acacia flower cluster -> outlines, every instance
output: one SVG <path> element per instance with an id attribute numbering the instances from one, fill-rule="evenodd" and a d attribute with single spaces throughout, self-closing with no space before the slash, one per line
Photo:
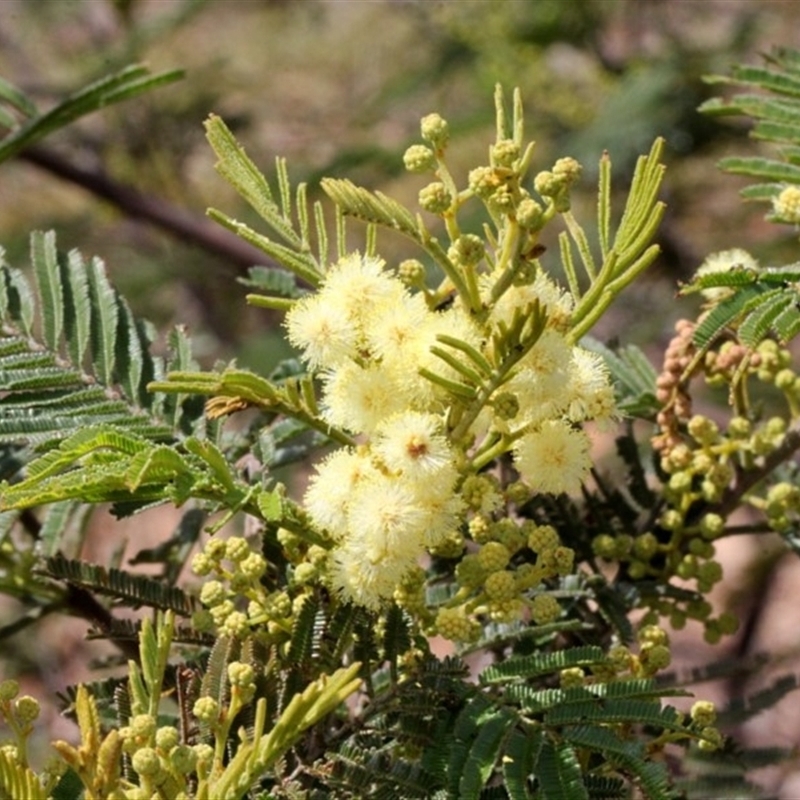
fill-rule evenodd
<path id="1" fill-rule="evenodd" d="M 495 303 L 491 294 L 499 276 L 488 270 L 479 276 L 486 314 L 475 314 L 458 298 L 443 308 L 431 305 L 425 290 L 413 291 L 379 259 L 354 253 L 331 266 L 318 291 L 299 300 L 286 315 L 287 336 L 322 382 L 322 414 L 331 425 L 352 434 L 359 444 L 332 452 L 317 468 L 305 496 L 305 507 L 313 523 L 336 542 L 330 556 L 329 583 L 348 599 L 375 609 L 392 596 L 425 552 L 456 542 L 456 556 L 462 549 L 469 506 L 462 493 L 465 480 L 495 457 L 509 451 L 530 492 L 576 492 L 590 467 L 589 440 L 579 424 L 588 419 L 609 420 L 614 414 L 613 392 L 603 361 L 588 351 L 570 344 L 567 336 L 571 299 L 538 269 L 528 281 L 509 286 Z M 452 361 L 458 351 L 470 351 L 487 369 L 486 386 L 494 373 L 503 377 L 471 403 L 455 398 L 449 388 L 464 376 Z M 521 316 L 533 314 L 537 308 L 545 321 L 534 342 L 506 375 L 501 370 L 508 346 L 501 336 Z M 459 343 L 452 358 L 441 359 L 442 341 Z M 501 496 L 488 511 L 503 515 Z M 457 424 L 471 414 L 469 426 Z"/>

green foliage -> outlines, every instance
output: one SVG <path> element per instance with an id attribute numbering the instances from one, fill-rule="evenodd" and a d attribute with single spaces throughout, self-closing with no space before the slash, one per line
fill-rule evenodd
<path id="1" fill-rule="evenodd" d="M 45 113 L 39 112 L 35 105 L 23 92 L 0 78 L 0 132 L 5 132 L 0 142 L 0 162 L 7 160 L 59 129 L 79 118 L 110 105 L 130 99 L 160 86 L 175 82 L 183 77 L 182 71 L 176 70 L 150 76 L 147 68 L 141 65 L 132 65 L 105 77 L 73 93 Z"/>
<path id="2" fill-rule="evenodd" d="M 724 159 L 719 163 L 722 170 L 769 181 L 748 187 L 741 193 L 746 199 L 768 201 L 778 196 L 785 186 L 800 183 L 800 172 L 797 166 L 796 146 L 800 140 L 800 91 L 800 68 L 796 51 L 784 48 L 775 48 L 766 58 L 767 65 L 763 67 L 745 65 L 734 67 L 730 76 L 711 76 L 706 79 L 709 83 L 760 90 L 759 94 L 747 92 L 733 95 L 731 99 L 715 98 L 704 103 L 699 110 L 717 116 L 745 115 L 755 121 L 750 136 L 782 146 L 782 158 L 748 157 L 733 157 Z M 782 221 L 778 213 L 771 218 Z"/>

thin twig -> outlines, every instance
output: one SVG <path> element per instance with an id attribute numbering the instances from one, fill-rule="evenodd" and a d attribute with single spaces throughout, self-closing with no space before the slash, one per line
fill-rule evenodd
<path id="1" fill-rule="evenodd" d="M 223 257 L 231 270 L 237 273 L 256 264 L 273 265 L 266 254 L 200 215 L 174 205 L 162 198 L 144 193 L 112 178 L 102 170 L 89 170 L 76 165 L 60 155 L 46 148 L 34 146 L 26 149 L 20 154 L 20 158 L 50 173 L 79 186 L 111 203 L 130 217 L 144 220 L 169 233 L 185 243 L 190 243 Z"/>

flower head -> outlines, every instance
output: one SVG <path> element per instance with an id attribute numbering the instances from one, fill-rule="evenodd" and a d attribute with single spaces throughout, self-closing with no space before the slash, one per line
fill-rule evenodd
<path id="1" fill-rule="evenodd" d="M 416 478 L 434 475 L 451 465 L 453 456 L 451 447 L 441 431 L 441 419 L 435 415 L 409 411 L 394 415 L 379 425 L 374 441 L 373 449 L 389 469 Z"/>
<path id="2" fill-rule="evenodd" d="M 554 494 L 576 492 L 588 473 L 591 463 L 589 456 L 589 441 L 584 431 L 563 420 L 547 420 L 536 430 L 523 436 L 515 445 L 515 462 L 523 480 L 535 491 Z"/>

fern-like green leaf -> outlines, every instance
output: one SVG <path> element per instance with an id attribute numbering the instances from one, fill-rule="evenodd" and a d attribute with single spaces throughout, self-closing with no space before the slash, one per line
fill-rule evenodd
<path id="1" fill-rule="evenodd" d="M 108 279 L 105 266 L 99 258 L 92 258 L 88 272 L 91 299 L 95 312 L 92 316 L 91 337 L 95 371 L 105 385 L 112 385 L 116 355 L 116 345 L 118 333 L 119 306 L 116 294 Z"/>
<path id="2" fill-rule="evenodd" d="M 472 741 L 459 781 L 459 797 L 463 800 L 476 800 L 480 797 L 481 791 L 492 774 L 501 752 L 504 741 L 516 721 L 516 716 L 499 707 L 492 716 L 482 716 L 477 736 Z"/>
<path id="3" fill-rule="evenodd" d="M 646 796 L 651 800 L 671 800 L 674 796 L 670 789 L 670 779 L 665 764 L 648 758 L 641 738 L 628 741 L 619 738 L 609 727 L 580 726 L 564 729 L 564 737 L 568 743 L 600 754 L 612 763 L 616 763 L 626 772 L 637 780 Z"/>
<path id="4" fill-rule="evenodd" d="M 113 568 L 109 569 L 78 560 L 68 559 L 60 554 L 46 559 L 43 571 L 50 577 L 102 594 L 114 597 L 119 602 L 135 608 L 142 606 L 165 610 L 169 609 L 182 616 L 190 616 L 195 610 L 195 601 L 176 586 L 166 586 L 160 581 L 141 575 L 137 575 Z"/>
<path id="5" fill-rule="evenodd" d="M 27 118 L 22 124 L 13 126 L 9 133 L 0 141 L 0 162 L 7 160 L 54 131 L 85 115 L 104 107 L 133 97 L 157 87 L 169 84 L 183 77 L 183 71 L 174 71 L 152 75 L 142 65 L 132 65 L 102 78 L 73 93 L 44 114 L 37 113 L 34 105 L 4 81 L 5 96 L 26 114 Z"/>
<path id="6" fill-rule="evenodd" d="M 513 729 L 508 738 L 502 760 L 503 784 L 508 794 L 509 800 L 529 800 L 532 796 L 529 790 L 529 783 L 533 774 L 534 766 L 539 757 L 540 750 L 544 742 L 544 735 L 541 729 L 531 727 L 524 731 L 518 728 Z"/>
<path id="7" fill-rule="evenodd" d="M 602 648 L 595 646 L 582 646 L 566 650 L 538 653 L 526 656 L 511 657 L 500 663 L 492 665 L 481 672 L 478 679 L 483 684 L 493 684 L 531 678 L 555 672 L 569 667 L 582 666 L 595 666 L 606 663 L 606 658 Z"/>
<path id="8" fill-rule="evenodd" d="M 38 288 L 38 294 L 41 300 L 42 332 L 44 342 L 53 353 L 58 350 L 64 323 L 64 305 L 63 278 L 59 266 L 55 243 L 55 234 L 51 231 L 47 233 L 35 232 L 31 237 L 31 259 Z"/>
<path id="9" fill-rule="evenodd" d="M 25 765 L 12 755 L 9 748 L 0 749 L 0 796 L 11 798 L 18 798 L 28 800 L 48 800 L 48 795 L 45 791 L 35 772 Z"/>
<path id="10" fill-rule="evenodd" d="M 579 759 L 573 747 L 567 742 L 558 743 L 548 740 L 543 743 L 536 765 L 536 774 L 539 785 L 538 793 L 542 800 L 588 800 L 588 793 L 584 784 Z"/>
<path id="11" fill-rule="evenodd" d="M 347 179 L 324 178 L 321 182 L 321 187 L 336 205 L 346 214 L 366 222 L 379 224 L 397 230 L 418 241 L 420 240 L 417 223 L 413 215 L 402 205 L 380 192 L 373 192 L 357 186 Z"/>
<path id="12" fill-rule="evenodd" d="M 63 273 L 65 277 L 63 284 L 65 306 L 64 319 L 68 353 L 74 365 L 80 368 L 84 363 L 90 336 L 92 314 L 87 270 L 81 254 L 76 250 L 72 250 L 68 255 Z"/>

